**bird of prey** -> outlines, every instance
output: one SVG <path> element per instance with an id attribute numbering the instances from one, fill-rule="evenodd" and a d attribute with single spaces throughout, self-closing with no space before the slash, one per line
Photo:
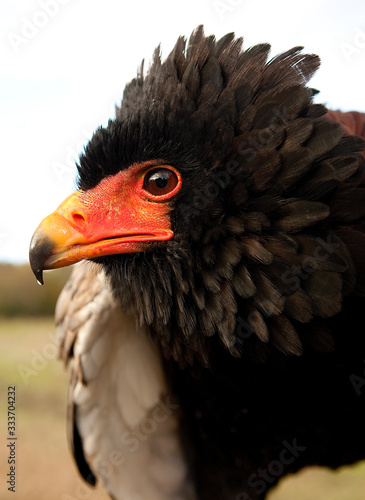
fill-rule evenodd
<path id="1" fill-rule="evenodd" d="M 206 35 L 200 25 L 187 40 L 181 36 L 164 62 L 157 47 L 147 74 L 142 65 L 135 79 L 127 85 L 114 119 L 96 131 L 78 162 L 78 190 L 41 222 L 30 243 L 30 263 L 39 283 L 43 283 L 42 271 L 78 263 L 58 302 L 56 316 L 60 355 L 70 368 L 68 431 L 71 447 L 82 476 L 92 485 L 100 481 L 113 500 L 260 500 L 284 475 L 311 464 L 335 467 L 365 458 L 365 341 L 363 317 L 365 305 L 365 167 L 364 114 L 334 112 L 312 101 L 317 91 L 306 85 L 319 66 L 319 58 L 296 47 L 270 59 L 268 43 L 242 50 L 242 39 L 230 33 L 220 39 Z"/>

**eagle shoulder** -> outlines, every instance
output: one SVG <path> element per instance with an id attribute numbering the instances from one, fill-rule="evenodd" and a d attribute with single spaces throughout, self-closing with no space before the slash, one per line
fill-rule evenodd
<path id="1" fill-rule="evenodd" d="M 60 358 L 69 365 L 70 377 L 68 404 L 68 433 L 69 443 L 82 476 L 93 486 L 98 479 L 113 498 L 148 498 L 152 500 L 193 500 L 195 497 L 179 434 L 179 404 L 169 393 L 159 350 L 149 335 L 146 327 L 139 327 L 134 317 L 123 312 L 118 300 L 113 297 L 108 282 L 99 267 L 85 262 L 76 267 L 60 296 L 56 309 L 56 321 Z"/>

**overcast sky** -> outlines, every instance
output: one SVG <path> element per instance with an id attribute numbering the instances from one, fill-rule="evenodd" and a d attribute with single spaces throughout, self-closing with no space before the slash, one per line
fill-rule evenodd
<path id="1" fill-rule="evenodd" d="M 178 2 L 163 0 L 131 0 L 127 2 L 112 0 L 1 0 L 0 7 L 0 139 L 1 151 L 0 204 L 0 261 L 27 262 L 30 237 L 41 220 L 56 208 L 74 189 L 75 160 L 94 130 L 114 115 L 114 106 L 120 102 L 125 84 L 134 77 L 142 59 L 150 60 L 155 47 L 161 42 L 163 57 L 170 52 L 178 35 L 188 36 L 198 24 L 204 24 L 206 33 L 219 37 L 230 31 L 245 37 L 245 47 L 262 42 L 271 42 L 273 55 L 296 45 L 303 45 L 306 51 L 320 54 L 323 65 L 312 81 L 312 85 L 321 91 L 316 100 L 336 109 L 365 111 L 364 71 L 365 53 L 365 8 L 363 0 L 307 0 L 302 2 L 249 0 L 187 0 Z"/>

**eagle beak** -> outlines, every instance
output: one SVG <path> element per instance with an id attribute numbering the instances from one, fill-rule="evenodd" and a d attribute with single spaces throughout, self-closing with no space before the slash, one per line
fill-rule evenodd
<path id="1" fill-rule="evenodd" d="M 43 270 L 54 269 L 70 265 L 85 259 L 94 259 L 101 256 L 144 251 L 153 241 L 164 241 L 172 238 L 173 234 L 170 228 L 170 223 L 166 207 L 157 204 L 129 201 L 123 205 L 118 198 L 118 204 L 112 204 L 96 191 L 78 191 L 71 195 L 59 206 L 57 210 L 44 219 L 35 231 L 30 244 L 29 261 L 38 283 L 43 284 Z"/>

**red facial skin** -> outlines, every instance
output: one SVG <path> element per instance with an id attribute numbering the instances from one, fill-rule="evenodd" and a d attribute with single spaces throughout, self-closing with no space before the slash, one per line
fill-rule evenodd
<path id="1" fill-rule="evenodd" d="M 55 211 L 43 220 L 34 234 L 31 244 L 31 257 L 40 252 L 39 247 L 43 247 L 44 258 L 43 269 L 51 269 L 69 265 L 84 259 L 89 259 L 112 254 L 140 252 L 144 250 L 149 242 L 168 240 L 173 237 L 170 221 L 170 201 L 181 188 L 181 176 L 177 170 L 158 161 L 150 161 L 133 165 L 113 176 L 106 177 L 95 187 L 86 191 L 78 191 L 69 196 Z M 172 171 L 176 176 L 172 190 L 162 195 L 153 195 L 144 188 L 144 180 L 147 172 L 165 169 Z M 48 256 L 44 250 L 46 240 L 49 248 Z"/>

